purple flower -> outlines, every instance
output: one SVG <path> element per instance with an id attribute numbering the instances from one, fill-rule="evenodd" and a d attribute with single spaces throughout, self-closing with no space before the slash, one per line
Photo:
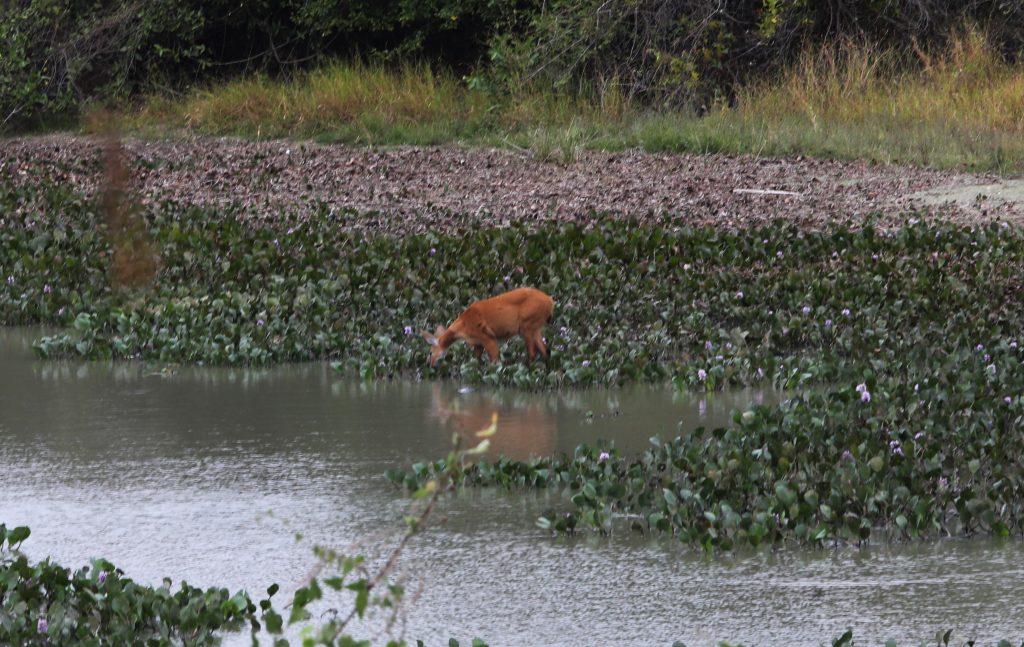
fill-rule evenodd
<path id="1" fill-rule="evenodd" d="M 735 295 L 736 299 L 743 299 L 744 295 L 742 291 L 737 291 Z"/>
<path id="2" fill-rule="evenodd" d="M 1019 344 L 1015 341 L 1011 341 L 1008 346 L 1012 349 L 1016 349 L 1018 345 Z"/>
<path id="3" fill-rule="evenodd" d="M 41 634 L 46 634 L 48 630 L 48 623 L 46 617 L 39 617 L 37 623 L 37 632 Z"/>
<path id="4" fill-rule="evenodd" d="M 503 280 L 504 284 L 506 285 L 510 284 L 511 280 L 511 276 L 510 275 L 506 275 Z"/>
<path id="5" fill-rule="evenodd" d="M 403 330 L 404 334 L 408 336 L 413 334 L 413 328 L 410 326 L 405 326 Z"/>
<path id="6" fill-rule="evenodd" d="M 985 349 L 983 345 L 979 343 L 976 347 L 975 350 L 978 352 L 980 352 Z"/>
<path id="7" fill-rule="evenodd" d="M 919 391 L 919 384 L 915 383 L 914 387 L 914 391 L 915 393 Z"/>
<path id="8" fill-rule="evenodd" d="M 722 361 L 724 358 L 724 356 L 722 355 L 716 355 L 715 357 L 716 361 Z"/>
<path id="9" fill-rule="evenodd" d="M 51 293 L 51 288 L 48 284 L 44 284 L 43 291 L 44 294 L 48 294 Z"/>
<path id="10" fill-rule="evenodd" d="M 878 254 L 873 254 L 871 259 L 877 261 L 879 257 Z"/>
<path id="11" fill-rule="evenodd" d="M 756 371 L 755 375 L 758 379 L 762 379 L 764 377 L 765 373 L 763 369 L 759 367 Z"/>
<path id="12" fill-rule="evenodd" d="M 279 240 L 275 238 L 275 239 L 272 240 L 273 245 L 275 246 L 279 246 Z"/>
<path id="13" fill-rule="evenodd" d="M 811 309 L 810 306 L 805 305 L 802 309 L 802 313 L 805 315 L 809 315 L 811 313 Z"/>
<path id="14" fill-rule="evenodd" d="M 996 366 L 993 364 L 989 364 L 986 368 L 986 369 L 990 374 L 994 376 L 996 373 Z"/>
<path id="15" fill-rule="evenodd" d="M 853 460 L 853 458 L 852 453 L 848 450 L 844 450 L 844 451 L 841 458 L 843 460 Z"/>
<path id="16" fill-rule="evenodd" d="M 602 451 L 599 455 L 598 460 L 601 461 L 607 460 L 610 458 L 610 454 L 606 451 Z"/>
<path id="17" fill-rule="evenodd" d="M 839 255 L 837 251 L 833 251 L 832 254 L 832 258 L 834 259 L 836 259 L 840 256 Z"/>
<path id="18" fill-rule="evenodd" d="M 97 579 L 99 584 L 102 585 L 104 584 L 108 576 L 108 572 L 104 570 L 105 571 L 100 571 L 100 572 Z"/>
<path id="19" fill-rule="evenodd" d="M 706 380 L 707 375 L 706 371 L 703 369 L 698 369 L 697 374 L 698 380 L 702 381 L 702 382 Z"/>
<path id="20" fill-rule="evenodd" d="M 260 327 L 264 326 L 265 323 L 263 319 L 258 319 L 256 323 L 257 326 Z"/>
<path id="21" fill-rule="evenodd" d="M 856 386 L 856 392 L 861 393 L 867 392 L 867 388 L 865 383 L 861 383 Z"/>
<path id="22" fill-rule="evenodd" d="M 13 275 L 11 275 L 7 277 L 7 282 L 9 285 L 13 285 L 15 281 L 15 280 Z"/>
<path id="23" fill-rule="evenodd" d="M 713 344 L 712 346 L 712 342 L 708 341 L 706 341 L 705 345 L 705 349 L 708 351 L 712 350 Z"/>
<path id="24" fill-rule="evenodd" d="M 983 361 L 987 361 L 986 362 L 990 361 L 991 357 L 988 353 L 986 353 L 983 358 Z"/>
<path id="25" fill-rule="evenodd" d="M 831 328 L 833 323 L 831 319 L 827 319 L 825 322 L 825 327 L 827 328 Z"/>
<path id="26" fill-rule="evenodd" d="M 850 316 L 850 311 L 848 308 L 844 308 L 841 313 L 844 316 Z"/>
<path id="27" fill-rule="evenodd" d="M 782 251 L 778 251 L 776 254 L 777 258 L 782 259 L 783 257 L 783 253 Z"/>
<path id="28" fill-rule="evenodd" d="M 937 484 L 940 490 L 941 489 L 947 489 L 948 487 L 948 480 L 944 477 L 940 476 L 937 480 Z"/>
<path id="29" fill-rule="evenodd" d="M 925 435 L 924 432 L 918 432 L 914 435 L 914 439 L 915 441 L 920 439 L 921 438 Z"/>
<path id="30" fill-rule="evenodd" d="M 428 256 L 433 257 L 436 253 L 436 248 L 432 247 L 431 247 L 428 253 Z"/>
<path id="31" fill-rule="evenodd" d="M 1004 402 L 1007 404 L 1011 404 L 1012 400 L 1013 399 L 1009 396 L 1005 396 L 1007 397 L 1004 397 Z"/>
<path id="32" fill-rule="evenodd" d="M 866 390 L 861 393 L 861 401 L 866 403 L 871 401 L 871 393 Z"/>
<path id="33" fill-rule="evenodd" d="M 590 360 L 584 360 L 581 362 L 581 366 L 585 368 L 590 366 L 591 363 Z"/>

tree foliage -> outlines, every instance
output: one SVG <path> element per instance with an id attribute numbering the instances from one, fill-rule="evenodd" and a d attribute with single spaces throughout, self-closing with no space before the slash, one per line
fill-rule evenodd
<path id="1" fill-rule="evenodd" d="M 717 100 L 728 99 L 739 83 L 779 68 L 808 47 L 845 39 L 916 51 L 940 44 L 951 32 L 967 24 L 979 26 L 1002 52 L 1012 56 L 1022 49 L 1024 2 L 1002 0 L 910 0 L 827 2 L 800 0 L 551 0 L 211 0 L 0 0 L 0 128 L 27 125 L 51 115 L 72 114 L 92 101 L 118 101 L 149 90 L 180 91 L 193 85 L 253 72 L 281 75 L 335 58 L 376 58 L 387 61 L 418 59 L 473 73 L 471 79 L 488 79 L 501 90 L 523 85 L 616 92 L 646 105 L 704 109 Z"/>
<path id="2" fill-rule="evenodd" d="M 500 35 L 495 44 L 496 70 L 506 82 L 594 88 L 601 92 L 616 92 L 648 105 L 704 109 L 716 99 L 729 98 L 738 84 L 778 69 L 808 47 L 818 47 L 842 39 L 910 51 L 942 45 L 946 39 L 967 25 L 979 25 L 1003 53 L 1014 54 L 1022 47 L 1022 32 L 1016 28 L 1024 17 L 1024 3 L 983 0 L 951 3 L 940 0 L 856 0 L 848 2 L 810 2 L 806 0 L 753 0 L 725 3 L 715 0 L 555 0 L 533 20 L 523 35 Z"/>
<path id="3" fill-rule="evenodd" d="M 282 74 L 336 57 L 378 57 L 385 60 L 422 59 L 457 68 L 468 68 L 482 55 L 495 32 L 513 30 L 533 6 L 533 0 L 510 2 L 495 0 L 257 0 L 242 2 L 224 0 L 9 0 L 0 3 L 0 127 L 27 124 L 55 114 L 71 113 L 92 101 L 122 100 L 144 91 L 185 89 L 196 84 L 251 72 Z"/>

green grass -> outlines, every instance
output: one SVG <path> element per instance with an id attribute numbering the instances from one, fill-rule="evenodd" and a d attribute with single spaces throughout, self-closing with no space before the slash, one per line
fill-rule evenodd
<path id="1" fill-rule="evenodd" d="M 806 53 L 783 74 L 739 88 L 734 106 L 718 106 L 700 117 L 682 111 L 650 111 L 613 90 L 569 94 L 527 89 L 511 94 L 485 89 L 471 89 L 452 73 L 436 72 L 421 64 L 398 68 L 336 63 L 283 82 L 260 76 L 233 81 L 177 99 L 154 97 L 124 116 L 126 127 L 139 133 L 163 135 L 182 131 L 253 138 L 304 138 L 361 145 L 433 144 L 452 143 L 529 149 L 540 159 L 571 162 L 587 149 L 612 150 L 635 148 L 660 152 L 728 152 L 777 156 L 794 154 L 951 168 L 955 167 L 1010 172 L 1024 171 L 1024 66 L 1005 62 L 977 31 L 965 31 L 941 53 L 884 51 L 848 43 Z"/>

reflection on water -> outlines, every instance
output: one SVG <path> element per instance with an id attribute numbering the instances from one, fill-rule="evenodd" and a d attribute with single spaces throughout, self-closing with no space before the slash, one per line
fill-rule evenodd
<path id="1" fill-rule="evenodd" d="M 275 580 L 287 591 L 300 583 L 312 564 L 309 543 L 345 548 L 396 538 L 406 504 L 381 475 L 386 468 L 444 455 L 455 432 L 471 444 L 497 411 L 499 421 L 491 452 L 523 458 L 607 439 L 628 450 L 643 449 L 651 435 L 673 436 L 699 426 L 726 425 L 731 409 L 776 400 L 773 392 L 744 391 L 700 397 L 651 388 L 535 394 L 481 389 L 460 393 L 459 385 L 415 382 L 362 383 L 339 379 L 323 364 L 244 369 L 145 366 L 137 363 L 42 362 L 31 357 L 31 331 L 0 329 L 0 521 L 34 528 L 26 548 L 35 559 L 49 554 L 66 565 L 81 565 L 93 556 L 106 556 L 140 581 L 157 583 L 164 575 L 258 592 Z M 423 590 L 408 610 L 406 636 L 444 645 L 448 637 L 486 637 L 492 645 L 711 644 L 726 640 L 755 644 L 822 645 L 852 626 L 864 645 L 893 639 L 917 645 L 942 628 L 955 628 L 986 641 L 999 636 L 1019 640 L 1024 622 L 1024 549 L 1019 542 L 959 541 L 827 551 L 767 550 L 708 558 L 666 538 L 652 540 L 631 535 L 551 539 L 535 528 L 534 520 L 544 507 L 566 505 L 559 492 L 509 494 L 487 489 L 462 492 L 445 501 L 444 524 L 417 538 L 403 561 Z M 309 537 L 301 546 L 293 538 L 297 530 Z"/>
<path id="2" fill-rule="evenodd" d="M 542 456 L 551 454 L 557 450 L 556 412 L 551 402 L 539 397 L 527 400 L 504 397 L 500 394 L 484 392 L 472 393 L 459 393 L 436 383 L 431 386 L 431 402 L 430 415 L 436 422 L 442 432 L 441 441 L 446 442 L 453 432 L 461 438 L 459 447 L 468 448 L 474 447 L 482 440 L 478 433 L 491 426 L 493 415 L 497 421 L 495 432 L 490 438 L 489 456 L 494 457 L 500 455 L 515 459 L 524 460 L 532 456 Z"/>

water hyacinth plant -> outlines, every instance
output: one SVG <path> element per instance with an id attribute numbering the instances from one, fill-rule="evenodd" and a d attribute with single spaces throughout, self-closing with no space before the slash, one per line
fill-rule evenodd
<path id="1" fill-rule="evenodd" d="M 1024 390 L 1024 371 L 1017 355 L 1002 355 L 1010 381 L 992 383 L 982 366 L 959 372 L 956 361 L 912 388 L 905 376 L 871 376 L 860 385 L 802 393 L 774 407 L 758 406 L 734 414 L 731 426 L 713 429 L 696 428 L 668 442 L 652 437 L 650 449 L 636 456 L 623 456 L 612 447 L 580 445 L 573 454 L 522 461 L 503 459 L 463 465 L 455 480 L 461 485 L 553 489 L 563 495 L 538 521 L 539 527 L 560 533 L 632 531 L 675 534 L 681 541 L 710 550 L 783 542 L 823 545 L 839 542 L 977 535 L 1024 537 L 1024 437 L 1018 431 L 1024 419 L 1020 398 L 1005 402 L 1000 393 Z M 415 489 L 445 464 L 421 463 L 406 469 L 391 469 L 387 475 L 394 482 Z"/>
<path id="2" fill-rule="evenodd" d="M 97 202 L 54 186 L 16 188 L 0 184 L 0 324 L 61 324 L 67 331 L 39 339 L 35 349 L 43 356 L 142 358 L 149 361 L 230 364 L 329 359 L 339 371 L 371 379 L 394 376 L 457 377 L 464 382 L 542 388 L 672 380 L 678 388 L 707 390 L 766 382 L 785 388 L 855 379 L 865 368 L 883 374 L 907 365 L 926 366 L 984 343 L 987 348 L 1013 342 L 1024 321 L 1017 296 L 1024 263 L 1024 241 L 1016 229 L 920 223 L 892 231 L 835 227 L 811 233 L 782 223 L 739 233 L 689 228 L 667 219 L 644 225 L 595 217 L 592 222 L 559 224 L 546 221 L 491 229 L 469 220 L 463 229 L 399 235 L 353 228 L 371 216 L 322 212 L 305 220 L 251 221 L 238 208 L 205 208 L 169 203 L 147 205 L 143 213 L 150 243 L 162 263 L 151 286 L 136 289 L 110 289 L 111 248 Z M 538 286 L 556 299 L 548 362 L 526 366 L 521 340 L 505 343 L 498 365 L 477 361 L 467 349 L 455 349 L 445 363 L 429 370 L 422 342 L 407 333 L 448 319 L 474 300 L 522 285 Z"/>
<path id="3" fill-rule="evenodd" d="M 91 565 L 72 571 L 46 559 L 34 563 L 18 550 L 31 533 L 27 527 L 8 528 L 0 523 L 0 644 L 35 645 L 140 644 L 144 643 L 206 645 L 219 643 L 216 632 L 242 629 L 257 621 L 257 607 L 243 591 L 233 594 L 223 588 L 198 589 L 183 582 L 175 591 L 169 579 L 157 588 L 138 584 L 106 560 L 93 560 Z M 268 598 L 263 609 L 270 608 Z"/>

